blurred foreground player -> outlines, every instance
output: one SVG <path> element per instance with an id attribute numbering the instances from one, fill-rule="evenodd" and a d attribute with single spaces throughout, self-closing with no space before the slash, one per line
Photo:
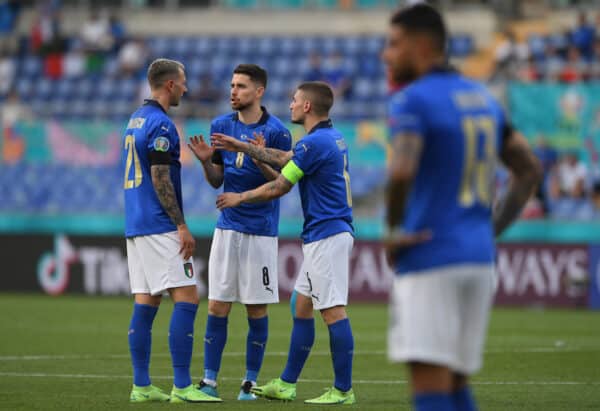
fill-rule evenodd
<path id="1" fill-rule="evenodd" d="M 392 152 L 386 201 L 388 234 L 384 241 L 389 261 L 396 273 L 391 297 L 388 353 L 391 361 L 402 361 L 408 363 L 414 406 L 417 411 L 466 411 L 477 410 L 468 385 L 468 377 L 480 368 L 487 325 L 493 295 L 495 246 L 494 240 L 517 216 L 541 178 L 540 166 L 522 136 L 513 131 L 499 104 L 483 86 L 464 77 L 447 65 L 445 47 L 447 34 L 441 15 L 431 6 L 419 4 L 400 10 L 392 16 L 387 41 L 382 57 L 397 83 L 411 83 L 391 97 L 389 119 Z M 510 186 L 504 196 L 498 200 L 492 214 L 493 184 L 498 155 L 512 174 Z"/>

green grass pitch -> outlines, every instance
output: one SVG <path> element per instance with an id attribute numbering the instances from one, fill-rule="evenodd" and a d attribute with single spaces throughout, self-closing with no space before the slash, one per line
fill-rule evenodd
<path id="1" fill-rule="evenodd" d="M 13 410 L 137 410 L 174 409 L 176 404 L 128 404 L 131 374 L 127 343 L 127 331 L 131 310 L 131 300 L 123 297 L 107 298 L 76 296 L 51 297 L 34 295 L 0 294 L 0 409 Z M 486 347 L 484 369 L 472 381 L 481 410 L 532 410 L 539 411 L 568 410 L 600 410 L 600 313 L 585 311 L 514 309 L 495 309 L 492 315 Z M 403 366 L 389 364 L 386 358 L 387 307 L 383 304 L 354 304 L 348 307 L 355 337 L 354 386 L 358 402 L 353 408 L 363 410 L 409 410 L 408 389 Z M 324 387 L 332 385 L 332 368 L 328 350 L 328 333 L 321 320 L 317 320 L 317 339 L 298 386 L 298 400 L 285 404 L 261 400 L 251 403 L 240 403 L 235 400 L 243 374 L 245 361 L 244 355 L 247 326 L 243 307 L 235 305 L 230 317 L 229 336 L 220 374 L 219 391 L 225 402 L 217 405 L 197 404 L 176 405 L 182 408 L 242 410 L 294 410 L 315 408 L 304 404 L 301 400 L 319 395 Z M 288 303 L 272 307 L 270 315 L 270 337 L 259 383 L 278 376 L 285 363 L 291 324 Z M 151 370 L 154 384 L 169 390 L 172 383 L 167 341 L 168 322 L 172 306 L 170 300 L 165 300 L 154 325 Z M 206 302 L 202 301 L 197 319 L 192 374 L 195 381 L 201 377 Z"/>

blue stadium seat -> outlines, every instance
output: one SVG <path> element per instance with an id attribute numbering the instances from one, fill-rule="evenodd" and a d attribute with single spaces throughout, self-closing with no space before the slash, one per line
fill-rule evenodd
<path id="1" fill-rule="evenodd" d="M 21 72 L 25 75 L 30 77 L 34 77 L 41 76 L 43 72 L 43 64 L 40 58 L 34 55 L 29 55 L 22 61 L 21 68 Z"/>
<path id="2" fill-rule="evenodd" d="M 19 96 L 24 102 L 29 102 L 32 94 L 36 92 L 34 82 L 27 77 L 18 77 L 16 81 L 16 89 Z"/>
<path id="3" fill-rule="evenodd" d="M 256 48 L 259 54 L 263 57 L 271 57 L 278 53 L 280 49 L 281 43 L 276 37 L 268 36 L 258 38 Z"/>
<path id="4" fill-rule="evenodd" d="M 349 36 L 342 39 L 340 46 L 340 51 L 344 56 L 356 58 L 355 57 L 362 52 L 362 43 L 363 45 L 362 39 L 358 36 Z"/>
<path id="5" fill-rule="evenodd" d="M 295 37 L 290 37 L 286 36 L 281 38 L 280 51 L 283 56 L 291 56 L 296 57 L 300 50 L 300 46 L 301 44 L 299 38 Z"/>
<path id="6" fill-rule="evenodd" d="M 455 34 L 450 37 L 449 44 L 449 52 L 451 56 L 462 58 L 467 56 L 473 53 L 474 49 L 474 42 L 472 36 L 468 34 Z"/>

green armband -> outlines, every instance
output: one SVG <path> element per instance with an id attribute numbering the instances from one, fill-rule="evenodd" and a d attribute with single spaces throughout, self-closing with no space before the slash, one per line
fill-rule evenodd
<path id="1" fill-rule="evenodd" d="M 292 161 L 290 160 L 284 167 L 281 171 L 281 173 L 290 183 L 295 184 L 304 176 L 304 172 Z"/>

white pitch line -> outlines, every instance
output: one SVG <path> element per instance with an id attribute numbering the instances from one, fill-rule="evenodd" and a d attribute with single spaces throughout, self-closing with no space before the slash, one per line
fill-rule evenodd
<path id="1" fill-rule="evenodd" d="M 14 355 L 0 356 L 0 361 L 32 361 L 55 360 L 86 360 L 109 359 L 123 359 L 130 358 L 129 354 L 64 354 L 50 355 L 42 354 L 40 355 Z M 511 349 L 489 349 L 484 352 L 488 354 L 513 353 L 554 353 L 588 351 L 598 351 L 598 347 L 561 347 L 557 348 L 553 347 L 531 347 L 533 348 Z M 357 356 L 384 355 L 388 354 L 386 350 L 367 350 L 363 351 L 359 350 L 354 353 Z M 287 356 L 289 352 L 277 351 L 270 352 L 266 351 L 265 356 L 283 357 Z M 244 357 L 246 352 L 224 352 L 222 356 L 229 357 Z M 314 356 L 330 356 L 330 351 L 314 351 L 309 355 Z M 162 353 L 151 354 L 153 358 L 170 358 L 170 354 Z M 202 352 L 198 356 L 203 357 Z"/>
<path id="2" fill-rule="evenodd" d="M 132 375 L 114 375 L 92 374 L 63 374 L 0 372 L 0 377 L 55 378 L 90 379 L 131 379 Z M 572 381 L 473 381 L 472 384 L 477 385 L 540 385 L 544 386 L 553 385 L 575 386 L 582 385 L 590 385 L 595 386 L 600 385 L 600 381 L 590 381 L 586 382 Z M 353 380 L 353 384 L 378 385 L 403 385 L 409 382 L 405 380 Z M 332 382 L 330 379 L 300 379 L 299 382 L 314 383 L 323 383 L 328 384 Z M 161 376 L 152 376 L 153 379 L 162 380 L 171 380 L 173 376 Z M 232 381 L 239 381 L 241 378 L 225 377 L 220 377 L 219 380 Z"/>

